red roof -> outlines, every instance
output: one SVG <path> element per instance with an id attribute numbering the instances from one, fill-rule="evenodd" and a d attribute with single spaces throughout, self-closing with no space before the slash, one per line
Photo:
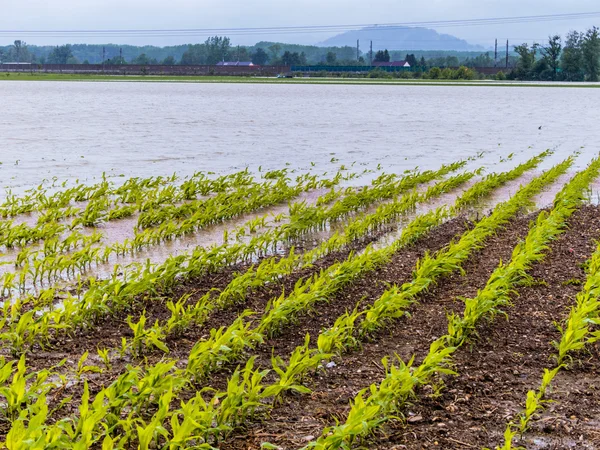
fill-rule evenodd
<path id="1" fill-rule="evenodd" d="M 375 61 L 373 62 L 373 66 L 394 67 L 410 67 L 410 64 L 405 60 L 399 60 L 401 61 L 380 62 Z"/>

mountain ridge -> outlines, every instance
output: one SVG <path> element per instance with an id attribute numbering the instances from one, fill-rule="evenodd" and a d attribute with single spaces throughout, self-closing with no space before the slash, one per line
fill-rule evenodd
<path id="1" fill-rule="evenodd" d="M 432 29 L 421 27 L 372 26 L 344 32 L 315 44 L 319 46 L 355 46 L 358 39 L 364 53 L 369 41 L 373 41 L 373 51 L 386 49 L 391 50 L 444 50 L 467 51 L 485 51 L 486 48 L 448 34 L 441 34 Z"/>

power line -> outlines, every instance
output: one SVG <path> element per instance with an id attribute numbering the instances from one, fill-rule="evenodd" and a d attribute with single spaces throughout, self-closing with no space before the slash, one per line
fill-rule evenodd
<path id="1" fill-rule="evenodd" d="M 17 34 L 25 36 L 40 37 L 70 37 L 74 36 L 97 37 L 148 37 L 189 36 L 203 36 L 216 34 L 241 35 L 284 34 L 338 32 L 348 31 L 366 28 L 370 31 L 374 29 L 384 29 L 388 30 L 418 27 L 444 28 L 449 27 L 486 26 L 492 25 L 570 20 L 576 20 L 600 17 L 600 12 L 577 13 L 542 15 L 448 20 L 404 22 L 373 24 L 333 25 L 290 26 L 271 27 L 223 28 L 162 29 L 117 29 L 67 30 L 0 30 L 0 36 Z"/>

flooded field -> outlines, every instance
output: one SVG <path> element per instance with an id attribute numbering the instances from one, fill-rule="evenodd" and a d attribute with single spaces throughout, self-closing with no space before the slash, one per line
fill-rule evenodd
<path id="1" fill-rule="evenodd" d="M 93 182 L 105 171 L 109 176 L 143 177 L 176 173 L 185 176 L 197 171 L 233 172 L 245 167 L 275 169 L 289 164 L 292 168 L 307 169 L 313 161 L 325 170 L 355 161 L 375 169 L 380 163 L 387 172 L 399 172 L 416 166 L 425 169 L 483 152 L 487 162 L 495 164 L 500 157 L 514 153 L 517 161 L 547 148 L 556 149 L 560 157 L 578 150 L 594 155 L 600 149 L 599 110 L 600 93 L 598 89 L 438 86 L 386 86 L 130 83 L 56 82 L 0 82 L 1 114 L 0 124 L 0 188 L 25 189 L 52 177 Z M 340 160 L 330 165 L 332 158 Z"/>
<path id="2" fill-rule="evenodd" d="M 0 83 L 5 104 L 0 133 L 0 179 L 5 190 L 0 200 L 0 339 L 1 397 L 6 398 L 0 436 L 14 448 L 31 441 L 46 449 L 59 439 L 63 448 L 188 448 L 252 449 L 345 448 L 359 442 L 370 449 L 475 448 L 598 448 L 598 340 L 600 276 L 600 167 L 595 90 L 392 86 L 297 86 L 83 83 Z"/>

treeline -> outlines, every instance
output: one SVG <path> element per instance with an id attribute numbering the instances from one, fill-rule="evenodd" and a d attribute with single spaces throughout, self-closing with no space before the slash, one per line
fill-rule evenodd
<path id="1" fill-rule="evenodd" d="M 550 36 L 546 45 L 535 43 L 530 46 L 526 43 L 513 47 L 519 57 L 515 69 L 507 75 L 510 79 L 531 80 L 554 80 L 577 81 L 599 81 L 600 75 L 600 35 L 598 27 L 593 27 L 585 32 L 572 31 L 568 33 L 563 45 L 562 37 L 558 35 Z"/>
<path id="2" fill-rule="evenodd" d="M 233 46 L 229 38 L 216 36 L 198 44 L 158 47 L 153 46 L 69 44 L 56 47 L 27 45 L 24 41 L 16 40 L 13 45 L 0 47 L 0 62 L 18 62 L 68 64 L 97 64 L 103 61 L 109 64 L 171 65 L 180 64 L 198 65 L 215 64 L 220 61 L 251 61 L 255 64 L 286 65 L 313 65 L 322 64 L 339 66 L 368 65 L 370 54 L 358 51 L 353 47 L 323 47 L 262 41 L 252 46 Z M 415 58 L 409 61 L 423 67 L 449 67 L 463 65 L 470 67 L 488 67 L 494 65 L 489 53 L 462 51 L 407 51 L 391 50 L 387 53 L 392 60 Z"/>
<path id="3" fill-rule="evenodd" d="M 324 47 L 268 42 L 260 42 L 252 46 L 233 46 L 229 37 L 214 36 L 206 39 L 203 43 L 162 47 L 149 46 L 113 45 L 68 44 L 56 47 L 27 45 L 25 41 L 17 40 L 12 45 L 0 47 L 0 62 L 18 62 L 60 64 L 98 64 L 104 62 L 110 64 L 136 64 L 147 65 L 164 64 L 211 65 L 221 61 L 251 61 L 255 64 L 290 65 L 329 63 L 338 64 L 356 64 L 356 49 L 351 47 Z"/>

